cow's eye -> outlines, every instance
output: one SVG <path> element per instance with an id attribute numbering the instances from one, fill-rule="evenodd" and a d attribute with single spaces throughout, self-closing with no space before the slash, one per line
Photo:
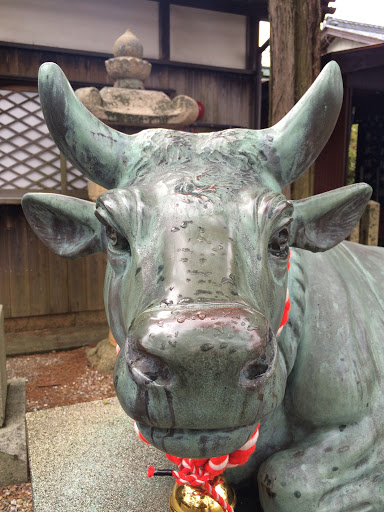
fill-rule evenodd
<path id="1" fill-rule="evenodd" d="M 270 240 L 268 249 L 270 254 L 274 256 L 283 258 L 287 256 L 289 251 L 289 244 L 288 246 L 289 238 L 289 226 L 285 226 L 278 231 L 274 233 Z"/>
<path id="2" fill-rule="evenodd" d="M 130 252 L 130 246 L 128 240 L 115 229 L 108 224 L 106 227 L 106 233 L 108 240 L 108 244 L 111 249 L 115 251 Z"/>

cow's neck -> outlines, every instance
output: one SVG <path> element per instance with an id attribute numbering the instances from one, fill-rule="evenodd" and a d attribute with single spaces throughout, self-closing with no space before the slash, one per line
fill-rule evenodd
<path id="1" fill-rule="evenodd" d="M 279 347 L 283 355 L 287 369 L 287 375 L 291 372 L 296 356 L 297 349 L 302 335 L 305 316 L 305 288 L 304 274 L 299 251 L 291 249 L 291 266 L 289 271 L 288 286 L 291 303 L 291 307 L 287 324 L 284 327 L 278 339 Z"/>

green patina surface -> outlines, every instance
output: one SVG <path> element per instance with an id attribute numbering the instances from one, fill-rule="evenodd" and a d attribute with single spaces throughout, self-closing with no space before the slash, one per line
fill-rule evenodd
<path id="1" fill-rule="evenodd" d="M 109 189 L 95 204 L 51 194 L 28 194 L 23 201 L 24 212 L 38 236 L 54 251 L 71 258 L 105 250 L 109 256 L 105 284 L 105 301 L 110 327 L 121 349 L 116 365 L 115 386 L 120 403 L 150 441 L 161 450 L 181 456 L 208 458 L 235 450 L 247 441 L 259 420 L 262 426 L 256 452 L 246 466 L 228 471 L 234 483 L 253 485 L 258 482 L 260 501 L 265 512 L 358 512 L 381 511 L 384 507 L 384 451 L 382 382 L 384 370 L 383 315 L 383 250 L 342 242 L 355 226 L 370 196 L 371 188 L 361 183 L 300 201 L 287 201 L 280 190 L 301 175 L 318 155 L 333 130 L 341 106 L 342 86 L 338 65 L 331 63 L 291 112 L 275 127 L 259 131 L 234 129 L 212 134 L 194 134 L 163 130 L 146 130 L 132 137 L 119 133 L 100 122 L 80 104 L 58 66 L 46 63 L 40 70 L 40 96 L 45 117 L 53 138 L 70 161 L 89 178 Z M 277 337 L 288 286 L 292 305 L 289 322 Z M 288 273 L 288 249 L 291 247 L 291 268 Z"/>

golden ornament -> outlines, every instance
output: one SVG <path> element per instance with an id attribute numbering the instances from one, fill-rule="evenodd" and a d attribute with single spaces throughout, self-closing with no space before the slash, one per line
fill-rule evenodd
<path id="1" fill-rule="evenodd" d="M 202 487 L 193 487 L 186 484 L 183 485 L 175 484 L 173 491 L 170 498 L 169 505 L 171 512 L 223 512 L 222 507 L 212 498 L 204 494 Z M 212 485 L 218 494 L 219 494 L 234 508 L 236 501 L 236 496 L 232 487 L 224 477 L 221 475 L 214 479 Z"/>

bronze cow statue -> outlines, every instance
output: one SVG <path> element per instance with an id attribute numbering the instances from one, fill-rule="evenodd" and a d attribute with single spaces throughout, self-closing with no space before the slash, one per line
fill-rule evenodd
<path id="1" fill-rule="evenodd" d="M 233 483 L 258 481 L 260 501 L 265 512 L 384 512 L 384 353 L 383 330 L 384 324 L 383 249 L 343 242 L 360 218 L 372 191 L 368 185 L 360 183 L 298 201 L 287 201 L 281 190 L 300 176 L 319 155 L 334 127 L 342 102 L 342 82 L 338 66 L 331 62 L 296 106 L 276 125 L 265 130 L 233 129 L 216 133 L 196 134 L 160 129 L 146 130 L 129 137 L 101 123 L 78 101 L 60 68 L 49 62 L 40 68 L 39 81 L 41 102 L 47 125 L 60 150 L 85 176 L 108 189 L 95 203 L 53 194 L 26 194 L 22 208 L 35 232 L 55 253 L 71 258 L 103 251 L 109 255 L 105 281 L 105 301 L 109 325 L 121 349 L 116 364 L 114 382 L 118 398 L 126 413 L 135 419 L 142 434 L 159 449 L 182 457 L 205 458 L 232 452 L 244 444 L 261 421 L 259 442 L 252 458 L 245 466 L 228 471 Z M 277 337 L 288 289 L 291 303 L 289 321 Z M 289 250 L 292 262 L 288 271 Z"/>

